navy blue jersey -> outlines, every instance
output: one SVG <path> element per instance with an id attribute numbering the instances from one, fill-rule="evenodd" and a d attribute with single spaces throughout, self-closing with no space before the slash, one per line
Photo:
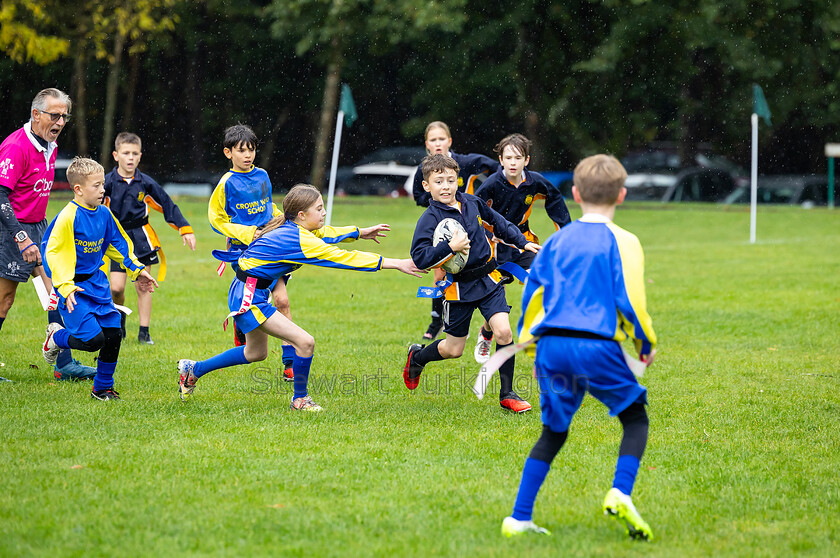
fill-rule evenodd
<path id="1" fill-rule="evenodd" d="M 160 249 L 157 236 L 148 224 L 149 207 L 163 213 L 165 221 L 182 235 L 194 232 L 192 228 L 170 197 L 156 181 L 144 173 L 136 171 L 130 182 L 120 175 L 115 167 L 105 178 L 104 205 L 108 206 L 134 244 L 135 255 L 140 259 Z"/>
<path id="2" fill-rule="evenodd" d="M 522 232 L 532 241 L 538 243 L 537 237 L 530 229 L 528 221 L 535 201 L 542 199 L 546 200 L 545 207 L 547 214 L 555 224 L 556 230 L 570 223 L 570 215 L 562 195 L 554 185 L 539 173 L 531 171 L 525 168 L 523 172 L 525 180 L 517 186 L 512 185 L 505 175 L 504 169 L 501 167 L 479 186 L 475 195 L 486 201 L 489 206 L 498 212 L 509 221 L 517 225 Z"/>
<path id="3" fill-rule="evenodd" d="M 447 218 L 453 218 L 463 226 L 469 238 L 471 246 L 467 264 L 460 274 L 453 276 L 454 282 L 443 292 L 446 300 L 467 302 L 479 300 L 496 289 L 502 276 L 495 269 L 474 279 L 460 281 L 458 275 L 468 275 L 473 271 L 494 262 L 495 252 L 484 231 L 488 230 L 506 242 L 519 248 L 524 248 L 528 241 L 518 228 L 492 209 L 481 198 L 458 191 L 455 197 L 459 207 L 449 206 L 433 200 L 418 221 L 412 242 L 410 253 L 415 265 L 422 269 L 439 267 L 455 254 L 446 242 L 441 242 L 436 247 L 432 244 L 434 231 L 440 221 Z"/>
<path id="4" fill-rule="evenodd" d="M 450 151 L 448 155 L 456 161 L 460 168 L 458 180 L 458 190 L 473 195 L 478 177 L 485 177 L 500 167 L 499 161 L 480 154 L 460 154 Z M 431 200 L 431 195 L 423 189 L 423 178 L 421 166 L 419 165 L 414 177 L 413 194 L 414 198 L 418 206 L 428 207 Z"/>

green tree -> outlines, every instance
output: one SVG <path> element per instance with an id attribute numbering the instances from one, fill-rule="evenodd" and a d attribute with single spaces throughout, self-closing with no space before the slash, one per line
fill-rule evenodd
<path id="1" fill-rule="evenodd" d="M 431 29 L 451 32 L 460 30 L 465 18 L 461 10 L 466 0 L 441 0 L 425 3 L 407 0 L 275 0 L 265 11 L 273 19 L 272 32 L 277 39 L 294 41 L 296 55 L 301 56 L 311 52 L 319 64 L 325 68 L 325 79 L 311 177 L 311 183 L 321 188 L 324 182 L 329 140 L 335 118 L 342 73 L 349 57 L 381 56 L 397 45 L 415 39 Z"/>
<path id="2" fill-rule="evenodd" d="M 60 31 L 57 20 L 51 16 L 51 11 L 41 3 L 13 0 L 3 0 L 0 4 L 0 51 L 18 63 L 28 60 L 40 65 L 46 65 L 67 54 L 71 43 L 68 39 L 56 34 L 51 34 L 53 30 Z"/>

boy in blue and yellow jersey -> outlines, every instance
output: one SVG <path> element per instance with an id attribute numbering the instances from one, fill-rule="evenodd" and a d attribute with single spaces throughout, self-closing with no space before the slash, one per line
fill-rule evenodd
<path id="1" fill-rule="evenodd" d="M 208 210 L 208 216 L 212 230 L 227 237 L 228 250 L 244 251 L 253 240 L 257 231 L 283 212 L 272 202 L 272 186 L 266 170 L 254 166 L 257 138 L 251 128 L 245 125 L 238 124 L 225 129 L 223 154 L 231 161 L 232 168 L 221 178 L 210 199 Z M 282 314 L 291 320 L 290 306 L 286 286 L 287 276 L 271 284 L 273 303 Z M 291 381 L 294 347 L 285 343 L 283 347 L 284 379 Z M 234 338 L 236 347 L 245 342 L 244 335 L 234 323 Z M 237 264 L 233 262 L 232 267 L 236 270 Z"/>
<path id="2" fill-rule="evenodd" d="M 640 385 L 630 366 L 632 359 L 623 352 L 620 342 L 628 338 L 632 339 L 643 363 L 649 365 L 654 359 L 656 339 L 646 307 L 644 280 L 644 257 L 638 238 L 612 223 L 616 206 L 624 201 L 626 170 L 613 156 L 595 155 L 580 162 L 574 172 L 573 197 L 583 210 L 583 216 L 549 238 L 533 264 L 523 292 L 523 314 L 520 324 L 520 342 L 537 341 L 535 371 L 540 385 L 543 431 L 526 461 L 512 516 L 503 520 L 502 533 L 508 537 L 526 532 L 549 533 L 532 522 L 533 504 L 553 460 L 567 438 L 570 423 L 587 391 L 607 406 L 611 416 L 618 416 L 624 430 L 612 486 L 603 503 L 604 513 L 622 522 L 631 538 L 653 539 L 652 531 L 636 510 L 631 499 L 631 493 L 648 437 L 648 417 L 645 409 L 646 389 Z"/>
<path id="3" fill-rule="evenodd" d="M 499 154 L 500 168 L 480 185 L 475 194 L 509 221 L 515 224 L 528 240 L 539 243 L 539 237 L 530 229 L 529 218 L 534 204 L 537 200 L 544 199 L 546 212 L 558 230 L 570 222 L 570 215 L 562 195 L 552 184 L 540 174 L 526 168 L 530 160 L 530 150 L 531 142 L 523 134 L 511 134 L 502 139 L 493 150 Z M 510 262 L 528 270 L 536 254 L 526 251 L 522 251 L 493 239 L 496 250 L 496 258 L 500 265 Z M 486 322 L 480 329 L 474 353 L 475 360 L 481 364 L 489 359 L 492 334 Z M 514 278 L 508 273 L 503 282 L 510 282 Z"/>
<path id="4" fill-rule="evenodd" d="M 169 225 L 179 231 L 184 245 L 195 251 L 196 241 L 192 228 L 177 206 L 159 184 L 149 176 L 137 170 L 142 154 L 141 140 L 137 134 L 122 132 L 115 138 L 115 150 L 112 154 L 118 165 L 105 177 L 105 194 L 104 203 L 115 216 L 132 242 L 136 259 L 146 266 L 147 271 L 151 274 L 151 265 L 161 263 L 158 280 L 162 282 L 166 274 L 166 259 L 157 235 L 149 223 L 149 207 L 161 212 Z M 151 293 L 141 290 L 136 282 L 139 325 L 138 342 L 153 345 L 149 332 L 152 302 Z M 126 273 L 118 261 L 112 261 L 110 267 L 110 279 L 112 298 L 116 304 L 123 305 L 125 300 Z M 125 314 L 122 314 L 121 335 L 125 339 Z"/>
<path id="5" fill-rule="evenodd" d="M 445 339 L 435 341 L 425 347 L 416 343 L 410 346 L 403 376 L 406 387 L 411 390 L 417 388 L 424 366 L 430 362 L 460 357 L 464 349 L 472 315 L 477 308 L 489 323 L 497 337 L 497 349 L 506 347 L 512 343 L 508 306 L 491 245 L 485 234 L 486 228 L 503 240 L 522 249 L 534 252 L 539 250 L 539 245 L 528 241 L 518 228 L 489 207 L 483 200 L 458 190 L 458 163 L 447 155 L 438 154 L 426 157 L 421 164 L 424 178 L 423 186 L 431 195 L 432 201 L 417 223 L 411 247 L 411 257 L 420 269 L 438 268 L 457 252 L 470 252 L 464 269 L 451 277 L 451 284 L 443 289 L 443 319 Z M 520 413 L 530 410 L 531 406 L 513 391 L 514 360 L 510 358 L 500 370 L 501 385 L 500 403 L 503 408 Z M 463 225 L 466 235 L 459 231 L 448 244 L 443 242 L 433 246 L 434 232 L 439 222 L 447 218 L 453 218 Z"/>
<path id="6" fill-rule="evenodd" d="M 122 264 L 131 278 L 137 282 L 144 291 L 152 292 L 157 283 L 134 256 L 132 243 L 109 209 L 101 204 L 104 194 L 104 168 L 92 159 L 76 158 L 67 169 L 67 177 L 74 190 L 74 198 L 56 217 L 47 228 L 41 245 L 45 270 L 58 294 L 58 309 L 65 327 L 57 323 L 49 323 L 43 349 L 44 358 L 49 363 L 54 362 L 60 349 L 70 348 L 99 353 L 91 397 L 100 400 L 117 400 L 120 396 L 113 388 L 113 376 L 118 359 L 121 340 L 120 331 L 120 313 L 114 306 L 107 277 L 100 268 L 104 255 Z"/>
<path id="7" fill-rule="evenodd" d="M 268 356 L 267 336 L 281 338 L 296 348 L 293 362 L 294 392 L 290 407 L 294 410 L 320 411 L 321 407 L 308 395 L 307 385 L 314 349 L 314 338 L 286 317 L 271 304 L 270 285 L 280 277 L 287 276 L 304 264 L 350 270 L 374 272 L 383 269 L 397 269 L 408 274 L 418 276 L 418 270 L 409 259 L 397 260 L 366 252 L 341 250 L 334 243 L 364 238 L 376 241 L 390 228 L 384 224 L 365 228 L 347 227 L 343 234 L 335 235 L 335 229 L 324 227 L 325 211 L 320 193 L 312 185 L 295 185 L 283 200 L 284 214 L 274 219 L 256 233 L 258 238 L 243 252 L 236 250 L 212 252 L 219 260 L 238 263 L 236 277 L 229 290 L 229 315 L 246 335 L 246 343 L 203 361 L 181 359 L 178 363 L 180 395 L 182 400 L 190 399 L 198 379 L 212 370 L 264 360 Z"/>
<path id="8" fill-rule="evenodd" d="M 447 124 L 441 121 L 434 121 L 427 125 L 424 135 L 424 141 L 426 152 L 430 155 L 440 154 L 450 156 L 459 164 L 458 179 L 458 190 L 472 195 L 478 184 L 498 168 L 498 163 L 493 159 L 484 155 L 472 153 L 468 154 L 461 154 L 450 151 L 453 142 L 450 130 Z M 424 339 L 433 340 L 437 337 L 443 326 L 442 317 L 442 298 L 432 299 L 431 321 L 426 332 L 422 335 Z M 432 197 L 423 187 L 423 174 L 420 164 L 414 176 L 413 195 L 418 206 L 429 207 Z M 436 282 L 444 278 L 438 269 L 434 278 Z"/>

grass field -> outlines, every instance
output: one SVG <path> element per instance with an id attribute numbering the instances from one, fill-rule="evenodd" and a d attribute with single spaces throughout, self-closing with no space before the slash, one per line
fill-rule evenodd
<path id="1" fill-rule="evenodd" d="M 124 401 L 106 404 L 89 399 L 90 384 L 55 382 L 40 354 L 46 320 L 29 285 L 24 285 L 0 335 L 0 374 L 15 383 L 0 382 L 0 556 L 222 555 L 565 556 L 835 556 L 840 554 L 838 456 L 840 449 L 840 341 L 840 213 L 822 209 L 760 208 L 757 245 L 748 244 L 748 209 L 698 205 L 629 205 L 618 210 L 616 223 L 638 234 L 647 253 L 648 305 L 661 343 L 656 362 L 643 379 L 650 391 L 651 436 L 634 493 L 634 502 L 656 532 L 653 544 L 633 542 L 601 515 L 600 506 L 612 478 L 621 427 L 596 400 L 587 398 L 537 500 L 534 521 L 552 530 L 553 536 L 506 540 L 498 533 L 502 518 L 510 514 L 523 462 L 541 429 L 538 411 L 519 416 L 504 413 L 491 394 L 480 402 L 468 391 L 477 368 L 471 356 L 428 366 L 417 391 L 409 394 L 400 380 L 407 348 L 427 327 L 428 302 L 413 297 L 419 285 L 431 283 L 390 271 L 370 275 L 305 267 L 289 283 L 294 320 L 317 338 L 310 391 L 326 411 L 318 415 L 289 412 L 290 386 L 280 382 L 280 342 L 275 342 L 266 363 L 211 373 L 200 381 L 193 400 L 184 404 L 177 398 L 175 362 L 180 358 L 205 358 L 231 345 L 231 335 L 221 329 L 230 274 L 219 280 L 209 250 L 223 246 L 206 221 L 206 201 L 178 201 L 198 233 L 198 252 L 190 253 L 158 215 L 153 219 L 172 267 L 154 299 L 151 348 L 136 343 L 137 320 L 132 314 L 115 379 Z M 406 200 L 362 198 L 337 202 L 334 224 L 390 222 L 393 234 L 380 246 L 363 240 L 355 246 L 395 257 L 406 256 L 419 210 Z M 517 389 L 538 408 L 538 395 L 528 356 L 516 359 Z M 550 231 L 544 212 L 535 209 L 536 232 Z M 507 291 L 516 321 L 521 286 Z M 67 202 L 52 201 L 50 218 Z M 76 355 L 90 365 L 91 355 Z"/>

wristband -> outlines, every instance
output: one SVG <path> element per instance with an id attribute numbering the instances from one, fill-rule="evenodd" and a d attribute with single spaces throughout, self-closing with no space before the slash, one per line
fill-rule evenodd
<path id="1" fill-rule="evenodd" d="M 22 249 L 20 251 L 21 254 L 26 251 L 29 247 L 37 245 L 33 242 L 31 242 L 31 243 Z"/>

